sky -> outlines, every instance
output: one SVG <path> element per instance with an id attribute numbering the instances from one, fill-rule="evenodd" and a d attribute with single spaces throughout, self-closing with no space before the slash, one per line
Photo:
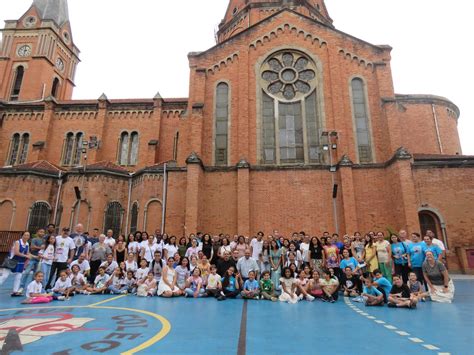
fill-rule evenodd
<path id="1" fill-rule="evenodd" d="M 185 0 L 179 1 L 131 0 L 69 0 L 69 10 L 74 42 L 81 51 L 81 62 L 78 67 L 73 99 L 96 99 L 104 92 L 109 99 L 128 98 L 151 98 L 158 92 L 164 97 L 188 97 L 189 72 L 187 54 L 194 51 L 203 51 L 215 45 L 214 33 L 227 8 L 228 0 Z M 326 5 L 337 29 L 374 44 L 387 44 L 393 47 L 392 56 L 392 70 L 396 94 L 429 94 L 443 96 L 454 102 L 462 110 L 458 125 L 463 154 L 474 155 L 474 109 L 472 84 L 474 80 L 474 70 L 472 61 L 474 50 L 468 35 L 474 33 L 471 0 L 326 0 Z M 33 0 L 0 0 L 0 19 L 18 19 L 29 7 Z"/>

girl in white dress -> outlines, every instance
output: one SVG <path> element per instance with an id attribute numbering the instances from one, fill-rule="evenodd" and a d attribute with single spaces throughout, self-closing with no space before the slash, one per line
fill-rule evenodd
<path id="1" fill-rule="evenodd" d="M 181 296 L 183 293 L 177 285 L 177 274 L 173 267 L 174 262 L 174 258 L 171 257 L 167 259 L 167 265 L 163 268 L 161 281 L 160 281 L 157 294 L 160 296 L 169 298 L 175 296 Z"/>

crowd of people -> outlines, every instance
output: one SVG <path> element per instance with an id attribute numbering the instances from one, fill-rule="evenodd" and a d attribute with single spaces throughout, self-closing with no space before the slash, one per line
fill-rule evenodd
<path id="1" fill-rule="evenodd" d="M 167 234 L 139 232 L 115 238 L 112 229 L 101 235 L 96 228 L 89 235 L 81 224 L 75 226 L 73 233 L 65 226 L 57 236 L 55 226 L 51 224 L 45 229 L 39 229 L 31 239 L 28 231 L 13 245 L 8 262 L 3 264 L 1 284 L 11 273 L 14 277 L 12 296 L 25 297 L 23 303 L 46 303 L 55 300 L 66 300 L 77 294 L 131 294 L 144 297 L 160 296 L 166 298 L 183 296 L 192 298 L 213 297 L 220 301 L 230 298 L 277 301 L 291 303 L 319 300 L 333 304 L 340 296 L 349 297 L 368 306 L 381 306 L 415 308 L 419 301 L 453 302 L 454 285 L 447 271 L 445 246 L 430 230 L 422 237 L 416 232 L 409 237 L 405 230 L 387 235 L 380 231 L 340 236 L 326 232 L 321 236 L 311 236 L 303 232 L 295 232 L 289 237 L 282 236 L 276 229 L 270 236 L 259 231 L 255 236 L 195 234 L 178 238 Z"/>

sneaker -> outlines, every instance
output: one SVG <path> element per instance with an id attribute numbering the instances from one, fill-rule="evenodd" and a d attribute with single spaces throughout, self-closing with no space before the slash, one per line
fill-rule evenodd
<path id="1" fill-rule="evenodd" d="M 324 298 L 322 298 L 320 299 L 324 302 L 328 302 L 328 299 Z"/>
<path id="2" fill-rule="evenodd" d="M 19 294 L 23 294 L 24 290 L 23 288 L 20 288 L 18 291 Z"/>
<path id="3" fill-rule="evenodd" d="M 225 293 L 224 295 L 223 291 L 220 291 L 220 296 L 225 297 Z"/>
<path id="4" fill-rule="evenodd" d="M 307 295 L 306 297 L 307 301 L 310 301 L 311 302 L 315 300 L 315 297 L 311 296 L 312 295 Z"/>
<path id="5" fill-rule="evenodd" d="M 335 299 L 331 297 L 329 300 L 330 303 L 334 303 L 337 301 L 333 300 Z"/>
<path id="6" fill-rule="evenodd" d="M 188 295 L 185 291 L 184 296 L 186 299 L 188 296 Z"/>
<path id="7" fill-rule="evenodd" d="M 227 298 L 224 296 L 220 296 L 216 299 L 219 301 L 223 301 Z"/>
<path id="8" fill-rule="evenodd" d="M 115 293 L 112 291 L 109 292 L 110 295 L 114 295 Z"/>
<path id="9" fill-rule="evenodd" d="M 389 303 L 386 305 L 390 308 L 397 308 L 397 305 L 393 303 Z"/>
<path id="10" fill-rule="evenodd" d="M 425 297 L 422 297 L 421 300 L 422 302 L 426 302 L 426 301 Z"/>
<path id="11" fill-rule="evenodd" d="M 275 297 L 271 297 L 271 301 L 274 302 L 278 301 L 279 300 Z"/>
<path id="12" fill-rule="evenodd" d="M 298 301 L 301 301 L 304 297 L 303 293 L 302 295 L 301 293 L 298 297 Z"/>
<path id="13" fill-rule="evenodd" d="M 129 292 L 127 290 L 123 290 L 122 292 L 121 290 L 121 294 L 126 294 Z"/>
<path id="14" fill-rule="evenodd" d="M 65 301 L 66 297 L 65 299 L 65 296 L 58 296 L 57 299 L 59 301 Z"/>
<path id="15" fill-rule="evenodd" d="M 91 292 L 87 291 L 83 291 L 83 294 L 86 295 L 91 295 Z"/>
<path id="16" fill-rule="evenodd" d="M 253 300 L 254 299 L 255 300 L 259 300 L 260 298 L 258 295 L 254 296 Z"/>
<path id="17" fill-rule="evenodd" d="M 65 300 L 65 301 L 69 301 L 70 299 L 70 297 L 66 297 Z"/>
<path id="18" fill-rule="evenodd" d="M 24 295 L 18 292 L 13 292 L 12 294 L 11 292 L 11 297 L 21 297 Z"/>

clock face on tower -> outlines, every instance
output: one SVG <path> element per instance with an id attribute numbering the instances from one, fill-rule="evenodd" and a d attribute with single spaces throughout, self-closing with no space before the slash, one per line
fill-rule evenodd
<path id="1" fill-rule="evenodd" d="M 32 50 L 30 45 L 23 45 L 19 47 L 17 51 L 18 56 L 23 57 L 27 57 L 31 55 Z"/>
<path id="2" fill-rule="evenodd" d="M 64 63 L 62 59 L 58 57 L 56 60 L 55 65 L 58 70 L 62 72 L 64 69 Z"/>

